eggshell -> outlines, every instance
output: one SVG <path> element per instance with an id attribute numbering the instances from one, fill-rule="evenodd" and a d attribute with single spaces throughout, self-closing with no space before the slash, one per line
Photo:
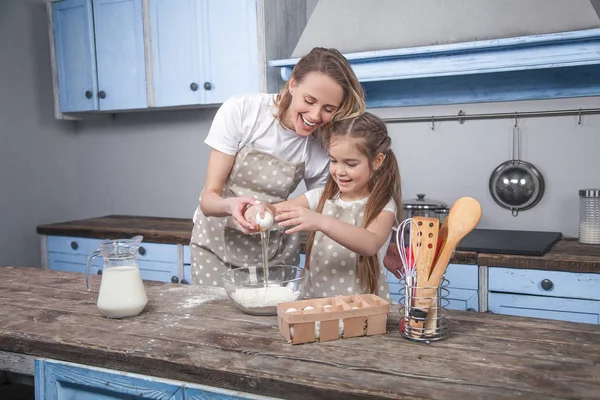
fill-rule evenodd
<path id="1" fill-rule="evenodd" d="M 264 216 L 262 219 L 258 213 L 256 216 L 256 225 L 263 231 L 270 229 L 273 225 L 274 223 L 274 219 L 273 215 L 269 212 L 265 212 Z"/>

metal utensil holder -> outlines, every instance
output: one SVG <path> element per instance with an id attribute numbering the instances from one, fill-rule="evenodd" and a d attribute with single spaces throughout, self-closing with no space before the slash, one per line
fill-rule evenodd
<path id="1" fill-rule="evenodd" d="M 400 290 L 400 312 L 401 316 L 400 331 L 403 337 L 415 341 L 428 343 L 446 338 L 450 333 L 449 326 L 449 322 L 446 317 L 447 312 L 446 308 L 449 304 L 448 296 L 449 294 L 448 286 L 450 282 L 444 277 L 437 288 L 429 287 L 421 287 L 415 286 L 416 279 L 409 277 L 403 281 L 403 285 Z M 426 314 L 421 310 L 414 307 L 415 301 L 424 300 L 431 303 L 429 310 Z M 436 297 L 418 297 L 416 293 L 421 293 L 425 288 L 428 292 L 434 289 L 436 293 Z M 418 325 L 423 322 L 422 327 L 416 327 L 412 325 Z"/>

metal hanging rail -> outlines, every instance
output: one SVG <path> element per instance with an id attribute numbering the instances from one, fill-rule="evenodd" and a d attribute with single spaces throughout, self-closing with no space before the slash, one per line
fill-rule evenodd
<path id="1" fill-rule="evenodd" d="M 431 122 L 433 127 L 433 123 L 443 121 L 456 121 L 462 124 L 468 120 L 504 119 L 543 117 L 560 116 L 578 116 L 578 123 L 580 126 L 582 115 L 600 114 L 600 108 L 590 108 L 586 109 L 572 109 L 554 110 L 540 111 L 518 112 L 492 113 L 466 114 L 461 109 L 457 115 L 450 115 L 414 117 L 386 118 L 381 119 L 387 123 L 403 123 L 426 122 Z"/>

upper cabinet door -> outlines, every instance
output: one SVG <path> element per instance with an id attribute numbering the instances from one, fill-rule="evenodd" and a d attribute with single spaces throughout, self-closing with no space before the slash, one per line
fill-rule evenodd
<path id="1" fill-rule="evenodd" d="M 93 0 L 97 62 L 99 109 L 104 110 L 117 110 L 147 108 L 147 99 L 145 57 L 142 0 Z"/>
<path id="2" fill-rule="evenodd" d="M 206 9 L 204 14 L 207 36 L 205 41 L 206 79 L 208 90 L 206 90 L 206 103 L 210 104 L 223 102 L 232 95 L 237 94 L 259 92 L 259 86 L 258 31 L 257 26 L 257 0 L 204 0 Z"/>
<path id="3" fill-rule="evenodd" d="M 91 0 L 67 0 L 60 2 L 52 3 L 52 12 L 57 74 L 58 94 L 60 110 L 64 112 L 89 111 L 98 109 L 96 70 L 96 63 L 94 47 L 93 21 Z"/>
<path id="4" fill-rule="evenodd" d="M 201 104 L 205 102 L 205 93 L 202 69 L 204 62 L 202 49 L 203 45 L 201 21 L 202 5 L 202 0 L 150 0 L 150 25 L 152 49 L 152 59 L 154 91 L 154 102 L 156 107 Z"/>

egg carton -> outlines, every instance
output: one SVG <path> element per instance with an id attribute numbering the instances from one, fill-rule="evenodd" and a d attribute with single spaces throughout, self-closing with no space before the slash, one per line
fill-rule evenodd
<path id="1" fill-rule="evenodd" d="M 299 344 L 313 342 L 322 342 L 354 337 L 375 335 L 387 333 L 386 326 L 390 303 L 373 294 L 359 294 L 353 295 L 303 300 L 279 303 L 277 309 L 279 330 L 282 336 L 291 344 Z"/>

